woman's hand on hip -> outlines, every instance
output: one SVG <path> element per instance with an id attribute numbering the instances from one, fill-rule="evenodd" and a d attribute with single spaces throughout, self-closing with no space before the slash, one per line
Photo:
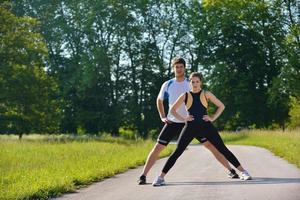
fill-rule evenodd
<path id="1" fill-rule="evenodd" d="M 211 122 L 215 121 L 208 115 L 204 115 L 202 119 L 207 122 L 211 121 L 209 122 Z"/>
<path id="2" fill-rule="evenodd" d="M 194 119 L 195 118 L 191 115 L 188 115 L 185 119 L 186 123 L 188 121 L 193 121 Z"/>

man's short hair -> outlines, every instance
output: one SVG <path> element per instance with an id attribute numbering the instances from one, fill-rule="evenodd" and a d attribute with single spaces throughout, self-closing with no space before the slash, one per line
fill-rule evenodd
<path id="1" fill-rule="evenodd" d="M 184 59 L 181 57 L 176 57 L 172 59 L 172 67 L 173 67 L 177 64 L 183 64 L 184 66 L 185 67 L 186 67 L 186 63 Z"/>

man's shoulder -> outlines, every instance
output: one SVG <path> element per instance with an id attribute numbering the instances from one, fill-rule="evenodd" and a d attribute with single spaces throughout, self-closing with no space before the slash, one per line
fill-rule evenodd
<path id="1" fill-rule="evenodd" d="M 164 88 L 168 89 L 172 86 L 177 87 L 179 86 L 177 83 L 176 85 L 176 79 L 174 78 L 167 80 L 163 83 L 162 87 L 166 87 Z M 186 77 L 184 81 L 185 85 L 186 86 L 190 87 L 189 86 L 189 82 L 187 78 Z M 184 85 L 180 84 L 180 86 L 181 87 Z"/>
<path id="2" fill-rule="evenodd" d="M 175 78 L 171 79 L 165 82 L 169 85 L 168 86 L 174 85 L 176 87 L 189 86 L 189 82 L 187 78 L 185 78 L 183 82 L 177 82 Z"/>
<path id="3" fill-rule="evenodd" d="M 173 78 L 168 80 L 167 80 L 161 85 L 164 87 L 168 87 L 173 83 L 175 79 Z"/>
<path id="4" fill-rule="evenodd" d="M 175 78 L 173 78 L 166 80 L 165 83 L 170 83 L 175 81 Z"/>

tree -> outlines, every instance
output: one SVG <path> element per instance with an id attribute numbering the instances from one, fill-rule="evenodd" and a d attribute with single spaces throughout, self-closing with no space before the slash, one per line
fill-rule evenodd
<path id="1" fill-rule="evenodd" d="M 258 1 L 210 1 L 208 0 L 194 6 L 195 11 L 190 13 L 193 14 L 192 19 L 196 19 L 196 14 L 202 20 L 194 21 L 196 29 L 194 33 L 197 43 L 197 49 L 199 60 L 203 65 L 208 74 L 208 83 L 210 87 L 224 102 L 226 106 L 226 110 L 222 118 L 219 122 L 220 127 L 230 129 L 234 129 L 238 126 L 248 127 L 254 124 L 258 127 L 265 127 L 269 125 L 283 106 L 287 107 L 288 102 L 281 101 L 284 105 L 280 107 L 268 105 L 270 95 L 275 93 L 268 93 L 269 89 L 273 87 L 273 80 L 280 74 L 283 63 L 282 58 L 284 52 L 282 43 L 284 39 L 283 17 L 276 7 L 272 7 L 270 3 Z M 285 120 L 287 115 L 286 109 L 279 120 Z M 276 109 L 275 113 L 270 112 Z M 198 14 L 200 10 L 202 14 Z"/>
<path id="2" fill-rule="evenodd" d="M 21 139 L 23 133 L 38 132 L 43 132 L 52 133 L 58 131 L 60 122 L 60 110 L 59 103 L 56 99 L 57 85 L 56 81 L 48 75 L 44 67 L 44 63 L 47 53 L 47 49 L 41 35 L 37 32 L 38 24 L 37 20 L 29 17 L 17 17 L 9 11 L 10 4 L 5 2 L 0 5 L 0 24 L 1 45 L 0 54 L 0 88 L 1 92 L 0 96 L 1 128 L 1 133 L 18 133 Z"/>

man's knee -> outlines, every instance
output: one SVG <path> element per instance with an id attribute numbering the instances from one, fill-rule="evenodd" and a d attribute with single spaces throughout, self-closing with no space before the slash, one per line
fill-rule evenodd
<path id="1" fill-rule="evenodd" d="M 203 144 L 207 149 L 212 151 L 216 149 L 209 141 L 204 142 Z"/>
<path id="2" fill-rule="evenodd" d="M 160 153 L 166 146 L 159 143 L 156 143 L 156 144 L 153 149 L 152 152 L 155 153 Z"/>

